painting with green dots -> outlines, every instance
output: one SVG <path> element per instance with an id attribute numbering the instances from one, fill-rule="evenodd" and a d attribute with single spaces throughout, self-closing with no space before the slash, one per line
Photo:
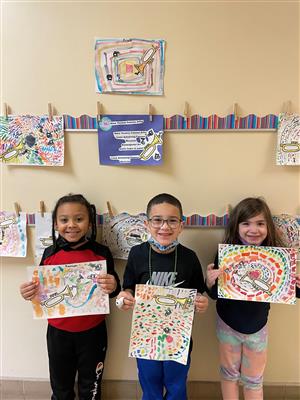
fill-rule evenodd
<path id="1" fill-rule="evenodd" d="M 188 359 L 189 349 L 194 313 L 194 306 L 197 289 L 185 289 L 181 288 L 136 284 L 135 300 L 136 301 L 133 313 L 129 353 L 130 357 L 140 358 L 152 360 L 171 360 L 186 365 Z"/>

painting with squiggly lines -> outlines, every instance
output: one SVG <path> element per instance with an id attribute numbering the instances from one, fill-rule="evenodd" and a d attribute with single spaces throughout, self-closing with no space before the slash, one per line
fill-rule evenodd
<path id="1" fill-rule="evenodd" d="M 130 249 L 134 246 L 140 244 L 148 239 L 147 230 L 144 223 L 147 219 L 146 213 L 141 213 L 137 215 L 132 215 L 125 212 L 111 217 L 108 213 L 104 215 L 102 242 L 109 247 L 114 258 L 127 260 Z"/>
<path id="2" fill-rule="evenodd" d="M 37 267 L 28 267 L 28 273 L 29 279 L 38 279 L 40 282 L 40 287 L 39 298 L 32 301 L 34 318 L 37 319 L 65 317 L 84 315 L 105 314 L 109 314 L 109 299 L 108 295 L 104 293 L 96 281 L 97 274 L 106 273 L 106 260 L 96 261 L 83 263 L 60 265 L 45 265 Z"/>
<path id="3" fill-rule="evenodd" d="M 26 257 L 27 247 L 26 222 L 26 213 L 20 213 L 19 217 L 15 213 L 11 212 L 0 211 L 0 257 Z"/>
<path id="4" fill-rule="evenodd" d="M 278 129 L 277 146 L 277 150 L 276 165 L 300 165 L 300 115 L 294 114 L 284 113 L 280 113 L 278 119 Z"/>
<path id="5" fill-rule="evenodd" d="M 296 303 L 295 295 L 296 271 L 296 260 L 297 250 L 292 248 L 285 248 L 261 246 L 219 244 L 219 268 L 223 271 L 218 278 L 218 297 L 222 298 L 240 300 L 292 304 Z"/>
<path id="6" fill-rule="evenodd" d="M 194 305 L 197 289 L 188 289 L 138 284 L 136 287 L 135 297 L 136 301 L 133 312 L 130 342 L 129 355 L 131 357 L 154 360 L 172 360 L 185 365 L 187 364 L 194 313 Z"/>
<path id="7" fill-rule="evenodd" d="M 5 164 L 18 165 L 51 166 L 62 166 L 64 163 L 64 141 L 63 120 L 63 116 L 55 116 L 51 119 L 47 116 L 17 115 L 9 115 L 6 120 L 3 116 L 0 121 L 0 135 L 1 140 L 0 149 L 0 161 Z"/>

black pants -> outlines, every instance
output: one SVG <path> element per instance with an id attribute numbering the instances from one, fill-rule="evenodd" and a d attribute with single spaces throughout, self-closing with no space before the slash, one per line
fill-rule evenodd
<path id="1" fill-rule="evenodd" d="M 106 352 L 107 344 L 107 335 L 105 321 L 94 328 L 81 332 L 69 332 L 58 329 L 48 325 L 47 336 L 47 341 L 51 387 L 53 392 L 51 400 L 74 400 L 75 397 L 74 388 L 76 374 L 78 371 L 78 394 L 80 400 L 97 400 L 101 399 L 101 383 Z"/>

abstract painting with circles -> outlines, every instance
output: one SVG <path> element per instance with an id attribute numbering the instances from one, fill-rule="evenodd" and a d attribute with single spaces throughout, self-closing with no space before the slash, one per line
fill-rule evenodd
<path id="1" fill-rule="evenodd" d="M 197 289 L 188 289 L 137 284 L 136 287 L 135 298 L 136 300 L 133 313 L 129 352 L 129 356 L 132 357 L 153 360 L 172 360 L 185 365 L 187 364 L 194 312 L 194 305 Z"/>
<path id="2" fill-rule="evenodd" d="M 137 39 L 105 39 L 97 38 L 95 41 L 95 65 L 96 91 L 102 93 L 119 93 L 132 94 L 155 95 L 163 95 L 164 60 L 165 58 L 165 41 L 160 39 L 155 40 Z"/>
<path id="3" fill-rule="evenodd" d="M 292 248 L 285 248 L 243 245 L 219 244 L 219 268 L 223 271 L 220 275 L 218 281 L 218 298 L 252 301 L 291 304 L 295 304 L 295 290 L 296 258 L 297 250 Z"/>

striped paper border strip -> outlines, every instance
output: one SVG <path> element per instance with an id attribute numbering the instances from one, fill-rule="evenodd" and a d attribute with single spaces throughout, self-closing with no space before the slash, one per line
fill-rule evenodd
<path id="1" fill-rule="evenodd" d="M 190 216 L 183 216 L 184 226 L 189 227 L 224 227 L 227 225 L 229 217 L 229 213 L 222 216 L 216 216 L 215 214 L 211 214 L 206 216 L 202 216 L 198 214 L 194 214 Z M 35 214 L 26 214 L 26 220 L 27 224 L 33 226 L 35 225 Z M 104 214 L 96 214 L 96 222 L 98 226 L 103 225 L 104 218 Z"/>
<path id="2" fill-rule="evenodd" d="M 271 114 L 261 117 L 251 114 L 247 116 L 235 118 L 234 114 L 230 114 L 225 117 L 220 117 L 214 114 L 207 117 L 196 115 L 186 118 L 180 115 L 176 115 L 164 118 L 164 130 L 225 130 L 229 129 L 234 130 L 254 130 L 277 129 L 278 125 L 278 116 Z M 85 114 L 78 117 L 73 117 L 69 115 L 63 115 L 64 123 L 64 130 L 97 130 L 97 117 L 91 117 Z"/>

